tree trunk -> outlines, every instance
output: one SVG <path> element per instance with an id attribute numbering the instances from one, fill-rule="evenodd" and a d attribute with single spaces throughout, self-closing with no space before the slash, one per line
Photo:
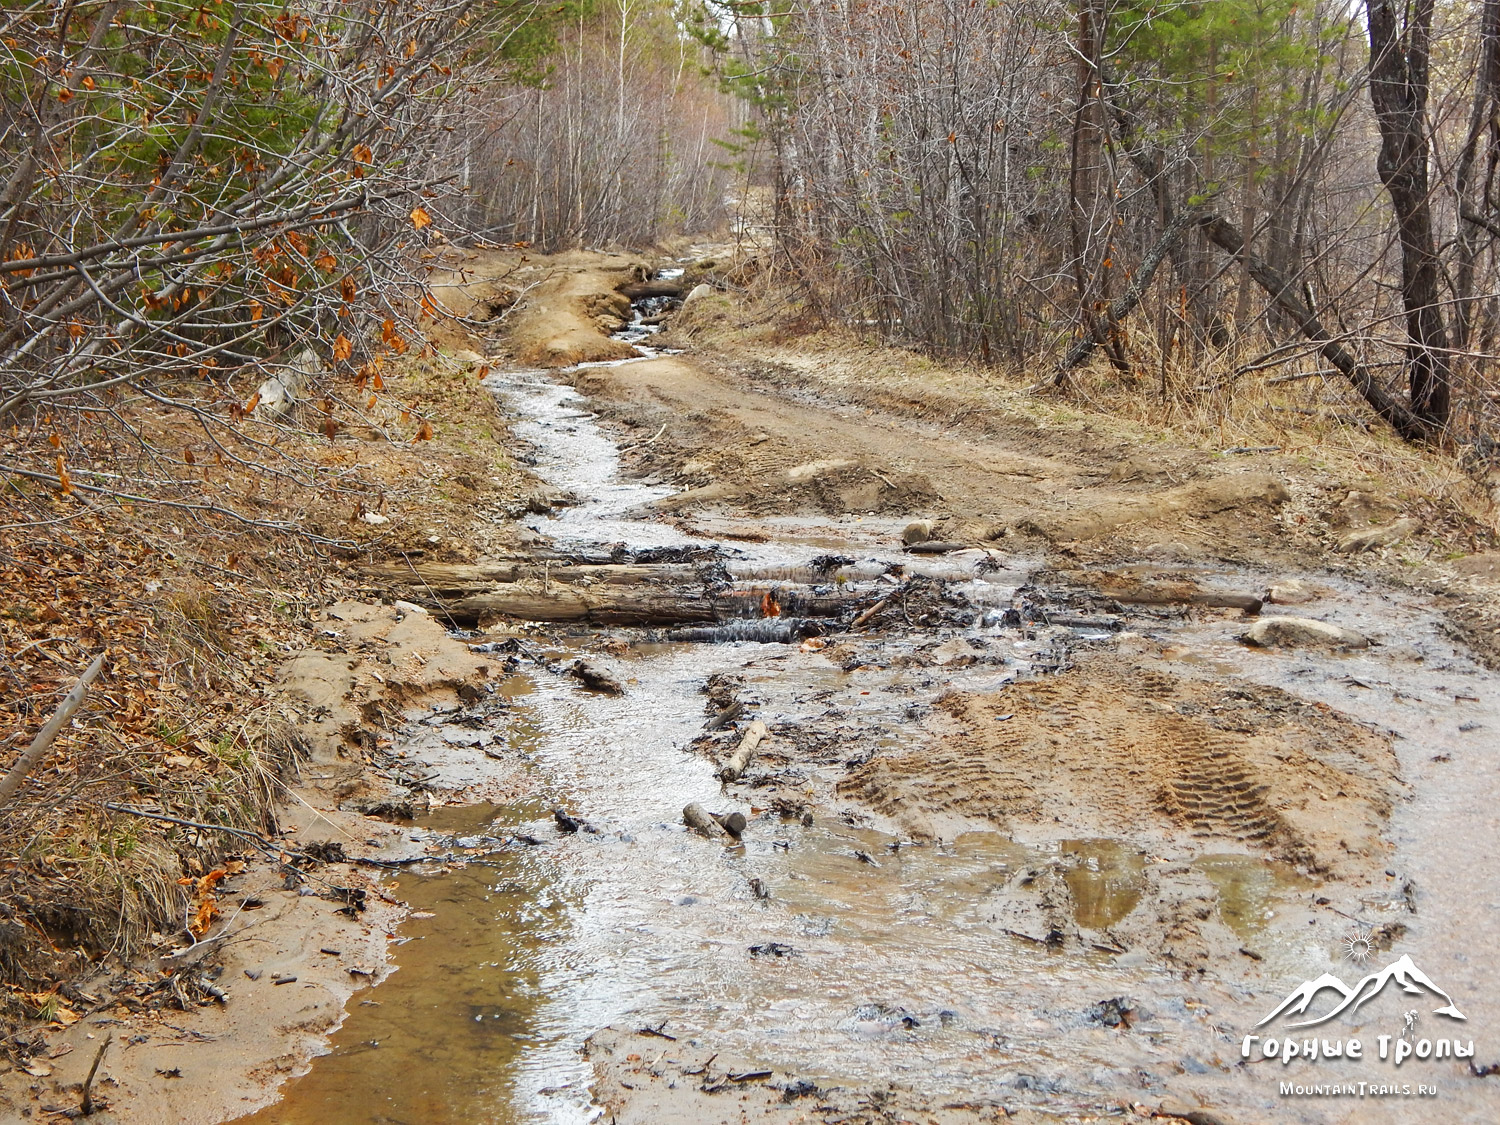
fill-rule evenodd
<path id="1" fill-rule="evenodd" d="M 1074 280 L 1085 339 L 1105 347 L 1115 368 L 1128 376 L 1132 371 L 1112 318 L 1102 325 L 1099 314 L 1109 317 L 1112 223 L 1110 209 L 1103 201 L 1113 192 L 1104 181 L 1104 124 L 1101 79 L 1101 61 L 1106 13 L 1101 0 L 1081 0 L 1078 15 L 1076 100 L 1070 150 L 1069 217 Z"/>
<path id="2" fill-rule="evenodd" d="M 1303 335 L 1320 346 L 1320 353 L 1337 369 L 1346 376 L 1369 405 L 1402 436 L 1410 440 L 1420 440 L 1432 436 L 1429 422 L 1389 395 L 1368 370 L 1333 337 L 1315 314 L 1299 298 L 1294 281 L 1247 252 L 1240 231 L 1219 216 L 1207 216 L 1198 221 L 1210 242 L 1241 261 L 1252 277 L 1272 299 L 1276 306 L 1295 323 Z"/>
<path id="3" fill-rule="evenodd" d="M 1367 0 L 1370 47 L 1370 95 L 1382 139 L 1377 172 L 1390 195 L 1397 222 L 1402 262 L 1402 297 L 1407 323 L 1407 364 L 1412 412 L 1431 430 L 1442 429 L 1450 417 L 1450 382 L 1449 340 L 1440 304 L 1439 272 L 1429 195 L 1429 144 L 1426 115 L 1429 80 L 1430 29 L 1435 0 L 1417 0 L 1399 13 L 1393 0 Z"/>
<path id="4" fill-rule="evenodd" d="M 1491 108 L 1496 89 L 1497 42 L 1500 38 L 1500 0 L 1483 0 L 1481 19 L 1481 42 L 1468 132 L 1455 174 L 1455 192 L 1459 200 L 1458 263 L 1454 284 L 1455 291 L 1454 326 L 1456 347 L 1467 352 L 1473 348 L 1476 300 L 1474 290 L 1476 264 L 1480 251 L 1478 235 L 1483 226 L 1469 217 L 1474 211 L 1474 170 L 1482 136 L 1488 131 L 1494 146 L 1495 124 Z"/>

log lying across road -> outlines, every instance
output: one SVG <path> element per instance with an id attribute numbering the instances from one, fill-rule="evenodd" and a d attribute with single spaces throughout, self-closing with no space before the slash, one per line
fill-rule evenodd
<path id="1" fill-rule="evenodd" d="M 603 625 L 666 626 L 674 625 L 715 623 L 721 620 L 720 602 L 700 592 L 607 588 L 599 590 L 567 585 L 546 590 L 530 583 L 499 585 L 485 592 L 449 599 L 438 599 L 433 608 L 460 623 L 506 617 L 537 622 L 580 622 Z"/>
<path id="2" fill-rule="evenodd" d="M 685 277 L 669 280 L 657 279 L 633 283 L 621 287 L 619 291 L 632 301 L 650 298 L 668 297 L 673 298 L 680 297 L 689 290 L 690 286 Z"/>
<path id="3" fill-rule="evenodd" d="M 654 627 L 708 625 L 761 616 L 765 602 L 765 590 L 726 590 L 691 564 L 594 564 L 560 565 L 527 561 L 508 561 L 484 564 L 388 563 L 363 567 L 357 572 L 373 585 L 463 625 L 500 618 L 547 622 Z M 824 595 L 788 590 L 777 606 L 799 617 L 838 617 L 853 601 L 852 595 Z"/>
<path id="4" fill-rule="evenodd" d="M 356 573 L 366 578 L 403 589 L 428 590 L 439 596 L 452 596 L 490 588 L 496 585 L 533 580 L 565 584 L 658 585 L 682 585 L 699 583 L 700 571 L 691 564 L 587 564 L 571 565 L 529 560 L 517 560 L 481 564 L 415 563 L 383 563 L 359 567 Z"/>

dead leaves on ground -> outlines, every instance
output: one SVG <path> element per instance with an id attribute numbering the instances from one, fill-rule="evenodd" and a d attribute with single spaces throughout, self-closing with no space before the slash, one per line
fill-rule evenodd
<path id="1" fill-rule="evenodd" d="M 230 873 L 224 866 L 212 870 L 200 877 L 184 877 L 177 880 L 180 885 L 193 886 L 193 895 L 190 907 L 194 914 L 186 927 L 195 939 L 200 940 L 205 936 L 220 913 L 215 888 Z"/>

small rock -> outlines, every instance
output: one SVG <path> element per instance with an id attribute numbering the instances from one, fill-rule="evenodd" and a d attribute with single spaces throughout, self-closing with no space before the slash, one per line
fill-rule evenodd
<path id="1" fill-rule="evenodd" d="M 361 521 L 369 525 L 378 526 L 387 524 L 390 522 L 389 518 L 381 514 L 373 512 L 365 512 L 360 517 Z"/>
<path id="2" fill-rule="evenodd" d="M 422 607 L 410 602 L 401 600 L 397 600 L 393 607 L 399 616 L 426 616 L 429 612 Z"/>
<path id="3" fill-rule="evenodd" d="M 1285 605 L 1298 605 L 1314 600 L 1317 596 L 1313 590 L 1299 579 L 1289 579 L 1272 585 L 1266 599 L 1270 603 Z"/>
<path id="4" fill-rule="evenodd" d="M 1351 648 L 1369 648 L 1370 640 L 1358 632 L 1325 622 L 1306 618 L 1273 616 L 1260 618 L 1240 639 L 1246 643 L 1260 647 L 1292 647 L 1318 645 Z"/>
<path id="5" fill-rule="evenodd" d="M 901 533 L 901 538 L 904 545 L 909 546 L 927 541 L 932 538 L 935 523 L 931 520 L 922 519 L 909 522 Z"/>
<path id="6" fill-rule="evenodd" d="M 1091 1006 L 1086 1013 L 1089 1019 L 1104 1026 L 1113 1028 L 1122 1027 L 1129 1029 L 1137 1018 L 1137 1005 L 1128 997 L 1120 996 L 1101 1001 Z"/>
<path id="7" fill-rule="evenodd" d="M 567 670 L 568 674 L 579 681 L 588 689 L 610 695 L 623 695 L 624 686 L 617 680 L 580 659 L 575 661 Z"/>
<path id="8" fill-rule="evenodd" d="M 492 735 L 486 731 L 477 731 L 451 728 L 444 731 L 442 735 L 443 742 L 448 745 L 471 748 L 483 748 L 490 742 Z"/>
<path id="9" fill-rule="evenodd" d="M 471 350 L 461 349 L 454 352 L 451 358 L 455 363 L 470 367 L 478 367 L 486 364 L 486 358 Z"/>
<path id="10" fill-rule="evenodd" d="M 1418 532 L 1421 527 L 1420 521 L 1414 518 L 1406 517 L 1387 525 L 1350 532 L 1339 539 L 1336 545 L 1336 550 L 1341 553 L 1359 553 L 1379 548 L 1392 546 Z"/>
<path id="11" fill-rule="evenodd" d="M 974 664 L 977 658 L 974 648 L 965 637 L 953 637 L 937 646 L 930 654 L 933 665 L 962 667 Z"/>
<path id="12" fill-rule="evenodd" d="M 693 288 L 686 296 L 683 300 L 683 307 L 685 308 L 692 303 L 712 295 L 715 291 L 713 287 L 706 283 L 700 283 Z"/>
<path id="13" fill-rule="evenodd" d="M 274 421 L 290 413 L 303 396 L 306 383 L 320 373 L 323 364 L 312 349 L 304 349 L 301 353 L 260 385 L 254 399 L 256 403 L 254 413 L 256 417 Z"/>
<path id="14" fill-rule="evenodd" d="M 586 823 L 572 816 L 560 808 L 554 808 L 553 813 L 554 819 L 560 831 L 570 834 L 576 833 L 587 827 Z"/>
<path id="15" fill-rule="evenodd" d="M 748 947 L 752 957 L 761 957 L 766 956 L 781 957 L 796 956 L 796 950 L 791 946 L 780 942 L 770 941 Z"/>

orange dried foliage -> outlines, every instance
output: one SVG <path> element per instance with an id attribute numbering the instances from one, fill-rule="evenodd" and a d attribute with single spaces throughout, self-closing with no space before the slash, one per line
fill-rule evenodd
<path id="1" fill-rule="evenodd" d="M 193 887 L 193 903 L 194 915 L 188 926 L 189 932 L 197 939 L 203 938 L 219 913 L 215 886 L 230 873 L 226 868 L 220 867 L 212 870 L 200 877 L 183 877 L 178 880 L 179 885 L 188 885 Z"/>

